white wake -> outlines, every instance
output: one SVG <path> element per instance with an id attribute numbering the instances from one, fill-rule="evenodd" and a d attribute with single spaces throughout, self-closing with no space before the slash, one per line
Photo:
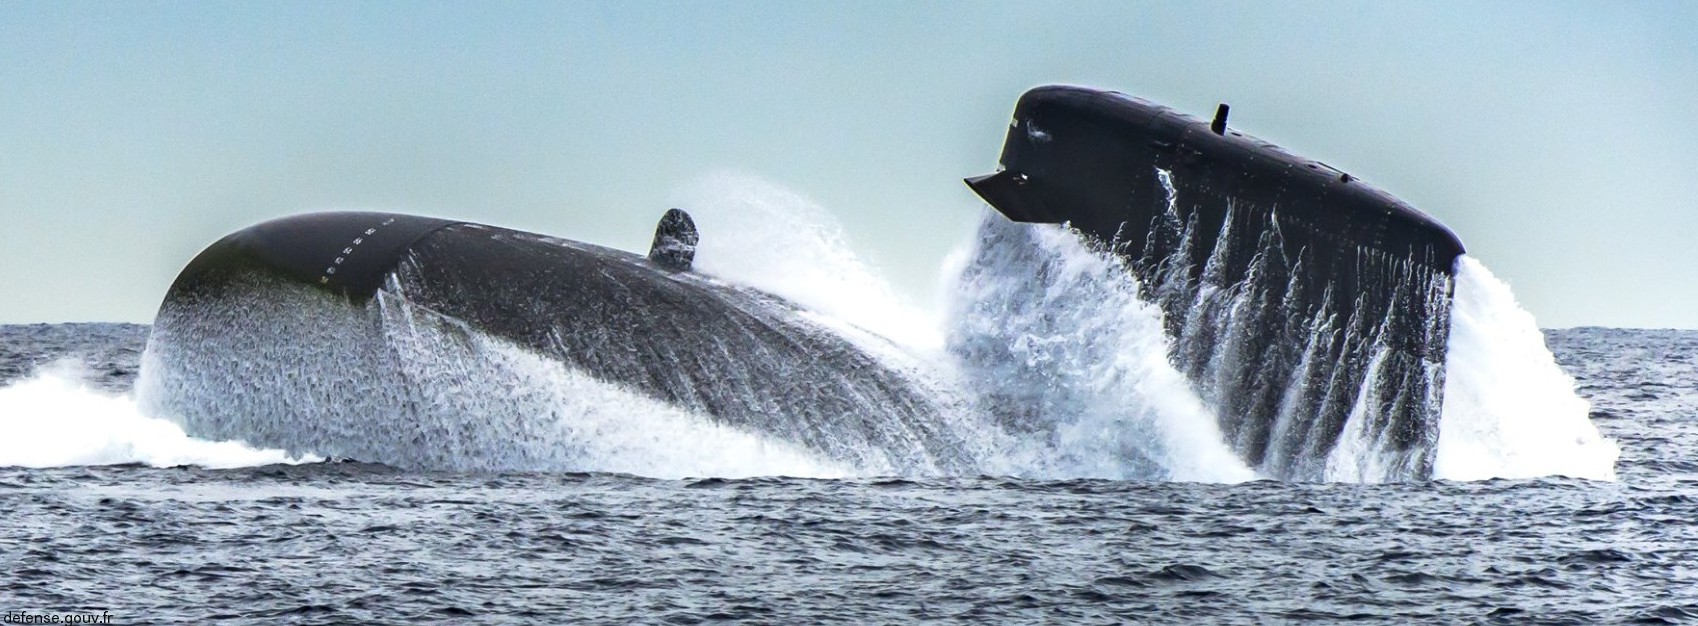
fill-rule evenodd
<path id="1" fill-rule="evenodd" d="M 0 465 L 38 468 L 99 465 L 138 464 L 160 467 L 191 465 L 217 469 L 319 460 L 311 457 L 291 458 L 282 451 L 257 449 L 235 441 L 210 441 L 189 437 L 177 424 L 143 414 L 130 394 L 117 395 L 97 390 L 85 381 L 89 374 L 81 362 L 64 359 L 41 369 L 31 376 L 0 388 L 0 431 L 6 434 L 4 445 L 0 445 Z"/>
<path id="2" fill-rule="evenodd" d="M 1458 258 L 1443 408 L 1435 461 L 1436 478 L 1470 481 L 1493 478 L 1526 478 L 1555 475 L 1614 481 L 1619 448 L 1613 441 L 1602 437 L 1589 418 L 1589 404 L 1576 394 L 1573 380 L 1558 367 L 1532 315 L 1518 304 L 1508 285 L 1471 256 Z"/>

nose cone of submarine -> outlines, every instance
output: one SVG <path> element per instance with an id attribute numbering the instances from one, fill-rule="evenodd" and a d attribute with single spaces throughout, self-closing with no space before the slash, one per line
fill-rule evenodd
<path id="1" fill-rule="evenodd" d="M 369 298 L 411 245 L 436 230 L 462 222 L 428 217 L 370 212 L 325 212 L 296 215 L 274 219 L 234 232 L 209 246 L 185 267 L 173 285 L 171 293 L 179 295 L 216 292 L 228 284 L 252 275 L 301 283 L 341 295 L 358 304 Z"/>
<path id="2" fill-rule="evenodd" d="M 1094 226 L 1102 238 L 1112 238 L 1121 222 L 1142 216 L 1125 209 L 1125 199 L 1140 192 L 1129 172 L 1161 168 L 1189 167 L 1187 175 L 1201 178 L 1217 192 L 1273 204 L 1301 202 L 1315 208 L 1312 218 L 1342 242 L 1411 256 L 1451 273 L 1455 258 L 1466 251 L 1461 239 L 1447 226 L 1399 199 L 1318 161 L 1296 156 L 1259 139 L 1226 129 L 1225 107 L 1217 109 L 1215 121 L 1198 120 L 1167 107 L 1125 93 L 1068 85 L 1046 85 L 1027 90 L 1018 101 L 1005 139 L 998 172 L 966 179 L 967 185 L 993 207 L 1014 221 Z"/>

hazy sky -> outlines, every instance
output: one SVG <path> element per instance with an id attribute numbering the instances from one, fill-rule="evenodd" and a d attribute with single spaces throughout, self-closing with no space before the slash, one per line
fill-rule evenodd
<path id="1" fill-rule="evenodd" d="M 756 175 L 809 196 L 841 219 L 855 245 L 916 300 L 931 290 L 943 256 L 970 232 L 981 205 L 959 178 L 993 170 L 1013 103 L 1030 86 L 1059 82 L 1114 88 L 1206 117 L 1220 100 L 1233 104 L 1233 126 L 1355 174 L 1446 222 L 1546 326 L 1698 326 L 1698 2 L 1103 3 L 891 2 L 460 2 L 0 3 L 0 323 L 51 321 L 149 321 L 172 278 L 202 248 L 226 233 L 270 217 L 328 208 L 374 208 L 455 217 L 643 251 L 668 200 L 701 176 L 726 169 Z"/>

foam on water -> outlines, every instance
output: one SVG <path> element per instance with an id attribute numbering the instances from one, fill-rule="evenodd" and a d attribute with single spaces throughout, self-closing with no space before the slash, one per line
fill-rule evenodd
<path id="1" fill-rule="evenodd" d="M 4 445 L 0 445 L 0 466 L 51 467 L 127 464 L 135 463 L 158 467 L 193 465 L 209 468 L 226 468 L 317 461 L 317 457 L 292 457 L 279 450 L 257 449 L 236 441 L 210 441 L 189 437 L 178 424 L 143 414 L 131 395 L 114 395 L 96 390 L 86 382 L 89 373 L 80 361 L 69 359 L 53 363 L 31 376 L 0 388 L 0 432 L 6 433 Z"/>
<path id="2" fill-rule="evenodd" d="M 1619 448 L 1614 442 L 1601 436 L 1589 417 L 1589 404 L 1575 393 L 1573 380 L 1558 367 L 1532 315 L 1518 304 L 1508 285 L 1471 256 L 1458 258 L 1443 410 L 1435 461 L 1435 477 L 1456 480 L 1476 480 L 1492 478 L 1523 478 L 1556 475 L 1614 481 Z"/>

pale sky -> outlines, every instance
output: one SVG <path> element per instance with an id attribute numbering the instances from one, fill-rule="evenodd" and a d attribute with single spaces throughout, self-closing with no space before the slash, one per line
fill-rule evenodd
<path id="1" fill-rule="evenodd" d="M 1207 118 L 1218 101 L 1230 102 L 1234 127 L 1351 172 L 1447 223 L 1545 326 L 1698 327 L 1698 2 L 1178 2 L 347 2 L 0 2 L 0 323 L 150 320 L 172 278 L 198 251 L 224 234 L 268 218 L 315 210 L 362 207 L 466 219 L 642 251 L 670 197 L 703 175 L 729 170 L 756 175 L 810 197 L 841 219 L 854 246 L 916 301 L 929 297 L 944 256 L 972 230 L 981 204 L 959 179 L 993 170 L 1013 102 L 1030 86 L 1062 82 L 1116 89 Z"/>

